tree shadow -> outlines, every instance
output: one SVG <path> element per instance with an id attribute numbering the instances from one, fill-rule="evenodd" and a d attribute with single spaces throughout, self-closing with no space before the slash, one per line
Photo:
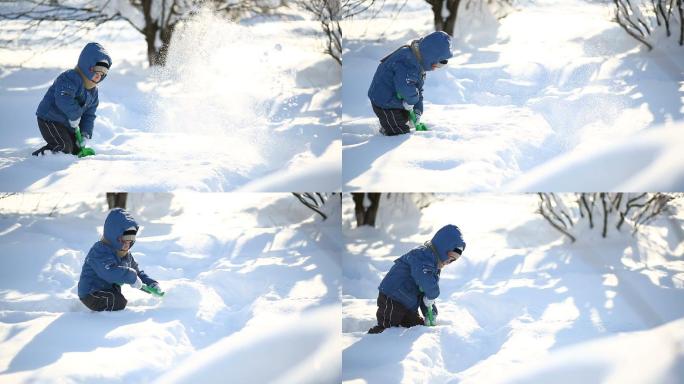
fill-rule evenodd
<path id="1" fill-rule="evenodd" d="M 555 350 L 611 334 L 649 329 L 684 316 L 684 308 L 681 291 L 672 288 L 675 277 L 680 271 L 649 267 L 647 272 L 628 266 L 624 261 L 626 256 L 635 260 L 647 260 L 640 252 L 658 252 L 667 258 L 664 264 L 679 260 L 673 251 L 681 244 L 680 234 L 675 230 L 665 238 L 667 245 L 663 246 L 660 238 L 652 241 L 648 238 L 634 239 L 625 236 L 605 239 L 589 236 L 582 237 L 575 243 L 557 241 L 561 235 L 538 233 L 543 221 L 535 218 L 512 229 L 506 238 L 510 251 L 500 252 L 506 256 L 492 266 L 490 261 L 474 265 L 470 273 L 480 277 L 459 286 L 451 284 L 451 300 L 459 304 L 480 326 L 464 336 L 456 333 L 445 333 L 440 336 L 444 343 L 460 346 L 454 350 L 442 349 L 443 359 L 449 372 L 461 372 L 499 353 L 502 347 L 515 335 L 512 331 L 532 332 L 545 340 L 544 349 Z M 659 273 L 659 279 L 654 279 L 653 271 Z M 529 253 L 536 250 L 536 255 L 531 259 Z M 682 225 L 679 220 L 673 225 Z M 530 228 L 536 228 L 536 235 Z"/>
<path id="2" fill-rule="evenodd" d="M 621 260 L 625 254 L 632 253 L 633 257 L 639 258 L 640 247 L 635 241 L 610 249 L 597 250 L 593 247 L 589 247 L 580 254 L 575 253 L 572 257 L 577 259 L 574 263 L 581 262 L 588 266 L 588 272 L 594 275 L 591 281 L 583 281 L 563 275 L 558 285 L 568 289 L 562 296 L 572 299 L 580 314 L 571 326 L 556 333 L 556 341 L 552 349 L 556 349 L 609 334 L 620 332 L 631 332 L 650 329 L 684 316 L 684 307 L 681 293 L 665 285 L 657 284 L 647 273 L 627 267 Z M 659 272 L 667 275 L 671 281 L 675 272 L 657 268 Z"/>
<path id="3" fill-rule="evenodd" d="M 403 328 L 394 328 L 386 329 L 383 333 L 374 335 L 365 334 L 356 342 L 342 351 L 342 367 L 354 367 L 353 371 L 349 369 L 343 369 L 342 380 L 361 380 L 368 383 L 383 382 L 397 383 L 402 381 L 404 374 L 401 364 L 410 352 L 415 341 L 423 334 L 417 327 L 407 329 Z"/>
<path id="4" fill-rule="evenodd" d="M 555 340 L 551 349 L 557 349 L 611 333 L 637 331 L 655 327 L 684 316 L 681 293 L 672 289 L 673 280 L 678 271 L 657 267 L 635 269 L 624 263 L 625 258 L 645 261 L 645 255 L 640 254 L 642 250 L 654 251 L 660 241 L 645 236 L 632 238 L 614 234 L 615 238 L 602 239 L 598 236 L 580 237 L 576 243 L 563 242 L 552 245 L 544 251 L 545 256 L 537 265 L 537 269 L 541 269 L 539 290 L 527 292 L 517 297 L 526 297 L 528 303 L 558 303 L 570 301 L 579 314 L 566 326 L 554 334 Z M 669 249 L 661 249 L 661 253 L 673 262 L 678 259 L 669 250 L 675 250 L 681 240 L 677 233 L 665 238 Z M 513 275 L 521 267 L 522 263 L 511 263 L 506 269 Z M 657 270 L 660 280 L 654 280 L 652 272 Z M 521 245 L 518 238 L 511 243 Z M 526 224 L 518 230 L 524 231 Z M 499 275 L 507 273 L 502 270 Z"/>
<path id="5" fill-rule="evenodd" d="M 15 355 L 4 373 L 8 373 L 33 370 L 47 366 L 59 360 L 64 354 L 74 352 L 89 352 L 101 347 L 108 348 L 114 348 L 126 344 L 129 340 L 120 340 L 108 338 L 107 334 L 120 326 L 143 320 L 141 316 L 132 314 L 114 313 L 106 313 L 107 317 L 91 313 L 62 313 L 38 334 Z"/>
<path id="6" fill-rule="evenodd" d="M 25 148 L 27 137 L 43 140 L 37 125 L 35 112 L 46 91 L 52 84 L 55 79 L 65 69 L 51 68 L 30 69 L 26 68 L 11 67 L 3 69 L 0 78 L 0 97 L 4 111 L 25 111 L 28 104 L 34 107 L 31 114 L 12 113 L 3 113 L 3 125 L 1 134 L 3 147 L 20 147 L 22 151 L 26 150 L 30 156 L 29 148 Z M 40 148 L 37 145 L 34 149 Z"/>
<path id="7" fill-rule="evenodd" d="M 387 244 L 382 244 L 374 242 L 369 242 L 366 236 L 350 238 L 350 233 L 358 233 L 358 230 L 345 231 L 345 249 L 354 248 L 353 253 L 345 250 L 342 251 L 342 276 L 344 277 L 343 294 L 352 296 L 356 298 L 375 299 L 378 293 L 377 289 L 384 275 L 391 267 L 395 259 L 402 256 L 396 252 L 397 246 L 395 243 Z M 359 263 L 350 259 L 357 257 L 356 254 L 365 255 L 378 247 L 387 248 L 386 257 L 381 258 L 373 257 L 368 257 L 368 263 Z M 361 228 L 365 234 L 379 230 L 374 228 Z"/>
<path id="8" fill-rule="evenodd" d="M 645 104 L 653 117 L 652 125 L 660 125 L 672 120 L 676 121 L 684 119 L 684 114 L 682 110 L 683 95 L 680 89 L 680 81 L 684 74 L 684 69 L 676 73 L 664 66 L 657 64 L 655 53 L 651 53 L 652 57 L 643 57 L 643 54 L 633 54 L 624 59 L 616 71 L 624 73 L 625 82 L 632 86 L 626 98 L 631 101 L 631 105 L 635 107 Z M 649 81 L 637 81 L 644 77 L 650 79 Z"/>
<path id="9" fill-rule="evenodd" d="M 352 146 L 347 146 L 343 148 L 342 155 L 342 161 L 343 167 L 342 174 L 344 190 L 349 191 L 382 192 L 354 186 L 349 184 L 356 178 L 369 170 L 376 161 L 385 154 L 399 148 L 405 142 L 409 139 L 410 134 L 406 134 L 396 136 L 388 137 L 381 135 L 375 135 L 368 138 L 365 142 Z M 379 185 L 378 180 L 370 180 L 364 185 Z"/>

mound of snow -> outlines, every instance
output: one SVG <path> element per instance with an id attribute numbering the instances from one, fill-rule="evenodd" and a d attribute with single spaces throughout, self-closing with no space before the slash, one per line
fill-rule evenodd
<path id="1" fill-rule="evenodd" d="M 578 183 L 587 187 L 583 191 L 684 191 L 684 165 L 681 154 L 684 149 L 684 124 L 679 123 L 668 127 L 654 128 L 624 139 L 617 140 L 600 148 L 589 150 L 577 150 L 552 160 L 536 168 L 503 188 L 512 191 L 572 191 Z"/>

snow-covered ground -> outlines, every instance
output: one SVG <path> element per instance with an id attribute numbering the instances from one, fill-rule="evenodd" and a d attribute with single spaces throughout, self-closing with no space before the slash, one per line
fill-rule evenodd
<path id="1" fill-rule="evenodd" d="M 95 313 L 82 306 L 76 295 L 76 286 L 85 254 L 100 235 L 106 212 L 104 195 L 65 193 L 11 195 L 0 200 L 0 383 L 57 383 L 93 382 L 162 383 L 277 382 L 339 382 L 341 373 L 340 312 L 340 204 L 331 200 L 328 206 L 329 219 L 323 222 L 290 194 L 129 194 L 129 209 L 142 227 L 132 251 L 142 269 L 159 281 L 167 293 L 161 300 L 124 285 L 123 291 L 129 306 L 121 312 Z"/>
<path id="2" fill-rule="evenodd" d="M 331 191 L 340 189 L 341 170 L 340 107 L 340 66 L 322 52 L 324 43 L 318 24 L 291 10 L 286 18 L 251 18 L 237 25 L 205 11 L 174 34 L 167 67 L 151 70 L 147 64 L 144 37 L 124 21 L 111 22 L 86 33 L 64 46 L 56 45 L 54 38 L 63 24 L 45 22 L 32 33 L 20 33 L 26 23 L 17 21 L 0 21 L 0 39 L 15 43 L 0 49 L 0 188 L 4 191 L 66 190 L 87 192 L 96 184 L 100 190 L 149 191 L 222 191 L 242 189 L 285 192 L 310 190 Z M 87 41 L 99 41 L 112 55 L 113 66 L 107 78 L 99 87 L 100 102 L 93 138 L 89 143 L 96 151 L 97 156 L 80 159 L 64 155 L 51 155 L 41 158 L 32 157 L 30 153 L 44 143 L 36 125 L 35 111 L 46 90 L 59 73 L 75 66 L 80 51 Z"/>
<path id="3" fill-rule="evenodd" d="M 461 7 L 453 42 L 454 57 L 447 67 L 427 74 L 423 120 L 432 130 L 398 137 L 384 137 L 378 134 L 379 125 L 365 94 L 381 57 L 409 41 L 432 31 L 432 14 L 428 4 L 420 1 L 407 1 L 400 12 L 396 11 L 404 1 L 385 1 L 382 10 L 373 9 L 344 24 L 342 111 L 343 129 L 343 181 L 345 190 L 374 191 L 498 191 L 504 189 L 531 191 L 544 190 L 568 191 L 591 190 L 681 190 L 684 185 L 684 168 L 681 161 L 668 154 L 682 153 L 684 134 L 684 51 L 671 37 L 650 53 L 625 33 L 614 20 L 613 2 L 608 1 L 566 0 L 515 1 L 516 10 L 497 22 L 485 9 L 474 5 L 468 10 Z M 662 133 L 651 134 L 652 127 Z"/>
<path id="4" fill-rule="evenodd" d="M 377 383 L 491 383 L 495 382 L 540 383 L 681 383 L 684 379 L 684 206 L 679 200 L 674 215 L 661 217 L 644 228 L 636 237 L 612 230 L 606 240 L 601 238 L 599 231 L 581 230 L 577 243 L 571 243 L 535 213 L 538 198 L 534 195 L 446 195 L 419 211 L 407 195 L 395 194 L 389 199 L 382 197 L 376 228 L 356 228 L 351 198 L 343 200 L 343 229 L 346 245 L 342 255 L 343 315 L 343 381 Z M 436 327 L 391 328 L 378 335 L 369 335 L 365 332 L 375 324 L 377 287 L 395 258 L 427 240 L 446 223 L 458 224 L 462 230 L 467 246 L 462 258 L 443 269 L 440 282 L 441 294 L 437 301 L 439 312 Z"/>
<path id="5" fill-rule="evenodd" d="M 684 123 L 679 123 L 666 128 L 648 129 L 586 153 L 578 150 L 559 156 L 521 176 L 502 188 L 511 191 L 571 191 L 581 184 L 583 191 L 605 192 L 634 191 L 684 191 L 684 168 L 682 160 L 682 151 L 684 151 Z"/>

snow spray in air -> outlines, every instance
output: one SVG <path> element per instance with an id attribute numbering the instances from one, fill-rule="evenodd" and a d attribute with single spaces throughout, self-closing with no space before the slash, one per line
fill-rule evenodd
<path id="1" fill-rule="evenodd" d="M 214 142 L 215 150 L 224 152 L 233 150 L 258 152 L 267 158 L 275 146 L 270 130 L 269 111 L 273 99 L 294 87 L 294 76 L 279 65 L 279 52 L 272 40 L 251 37 L 249 27 L 237 24 L 219 16 L 208 10 L 203 10 L 194 17 L 177 28 L 171 43 L 165 66 L 158 69 L 156 74 L 158 85 L 155 93 L 154 110 L 150 125 L 154 132 L 181 132 L 195 134 L 205 142 Z"/>

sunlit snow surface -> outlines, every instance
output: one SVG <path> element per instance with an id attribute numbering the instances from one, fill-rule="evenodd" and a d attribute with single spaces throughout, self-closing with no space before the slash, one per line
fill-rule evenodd
<path id="1" fill-rule="evenodd" d="M 93 313 L 77 300 L 76 287 L 85 255 L 101 233 L 106 211 L 104 195 L 64 193 L 13 195 L 0 200 L 0 383 L 52 383 L 129 382 L 133 383 L 244 382 L 339 382 L 341 369 L 340 318 L 340 204 L 330 204 L 329 219 L 322 221 L 290 194 L 161 194 L 129 195 L 128 207 L 142 228 L 132 252 L 141 268 L 158 281 L 167 293 L 161 300 L 125 285 L 122 290 L 129 303 L 123 312 Z"/>
<path id="2" fill-rule="evenodd" d="M 322 51 L 323 40 L 317 23 L 296 15 L 283 18 L 254 18 L 235 24 L 203 11 L 191 22 L 176 30 L 166 67 L 148 69 L 144 37 L 124 22 L 107 23 L 64 47 L 55 47 L 52 38 L 61 27 L 60 23 L 45 23 L 33 34 L 21 34 L 22 22 L 0 22 L 0 38 L 18 41 L 8 48 L 0 49 L 0 112 L 1 116 L 0 183 L 3 191 L 32 190 L 90 191 L 95 186 L 100 190 L 151 191 L 191 190 L 204 191 L 223 191 L 243 188 L 268 191 L 340 190 L 341 146 L 339 125 L 340 101 L 340 67 Z M 110 53 L 114 62 L 109 75 L 99 87 L 100 102 L 93 138 L 88 144 L 98 155 L 83 159 L 62 155 L 34 158 L 30 153 L 43 144 L 35 119 L 35 111 L 46 90 L 59 73 L 75 66 L 80 50 L 87 41 L 99 41 Z"/>
<path id="3" fill-rule="evenodd" d="M 396 195 L 382 200 L 376 228 L 356 228 L 352 198 L 343 201 L 343 226 L 346 242 L 343 254 L 343 381 L 353 383 L 493 383 L 497 382 L 534 383 L 677 383 L 684 380 L 684 264 L 681 259 L 684 249 L 684 206 L 679 202 L 675 216 L 659 218 L 633 238 L 625 228 L 621 234 L 611 227 L 607 239 L 602 239 L 599 231 L 586 229 L 584 223 L 576 223 L 578 241 L 571 244 L 535 213 L 538 198 L 534 195 L 445 195 L 420 212 L 407 196 Z M 462 258 L 442 270 L 436 327 L 391 328 L 376 336 L 365 333 L 375 324 L 377 286 L 396 258 L 427 240 L 442 226 L 449 223 L 456 224 L 462 229 L 467 246 Z"/>
<path id="4" fill-rule="evenodd" d="M 527 191 L 644 190 L 681 190 L 684 186 L 683 165 L 667 154 L 682 151 L 684 108 L 684 51 L 673 38 L 663 40 L 657 49 L 649 53 L 614 22 L 613 2 L 575 0 L 559 1 L 516 1 L 515 9 L 498 21 L 477 2 L 462 3 L 452 45 L 454 56 L 444 69 L 428 72 L 424 90 L 424 111 L 422 120 L 431 130 L 398 137 L 384 137 L 378 133 L 379 125 L 366 94 L 379 60 L 402 44 L 429 33 L 433 27 L 431 7 L 424 2 L 387 1 L 380 12 L 368 12 L 344 23 L 343 110 L 343 180 L 345 190 L 374 191 L 498 191 L 502 189 Z M 653 128 L 670 133 L 642 135 Z"/>

